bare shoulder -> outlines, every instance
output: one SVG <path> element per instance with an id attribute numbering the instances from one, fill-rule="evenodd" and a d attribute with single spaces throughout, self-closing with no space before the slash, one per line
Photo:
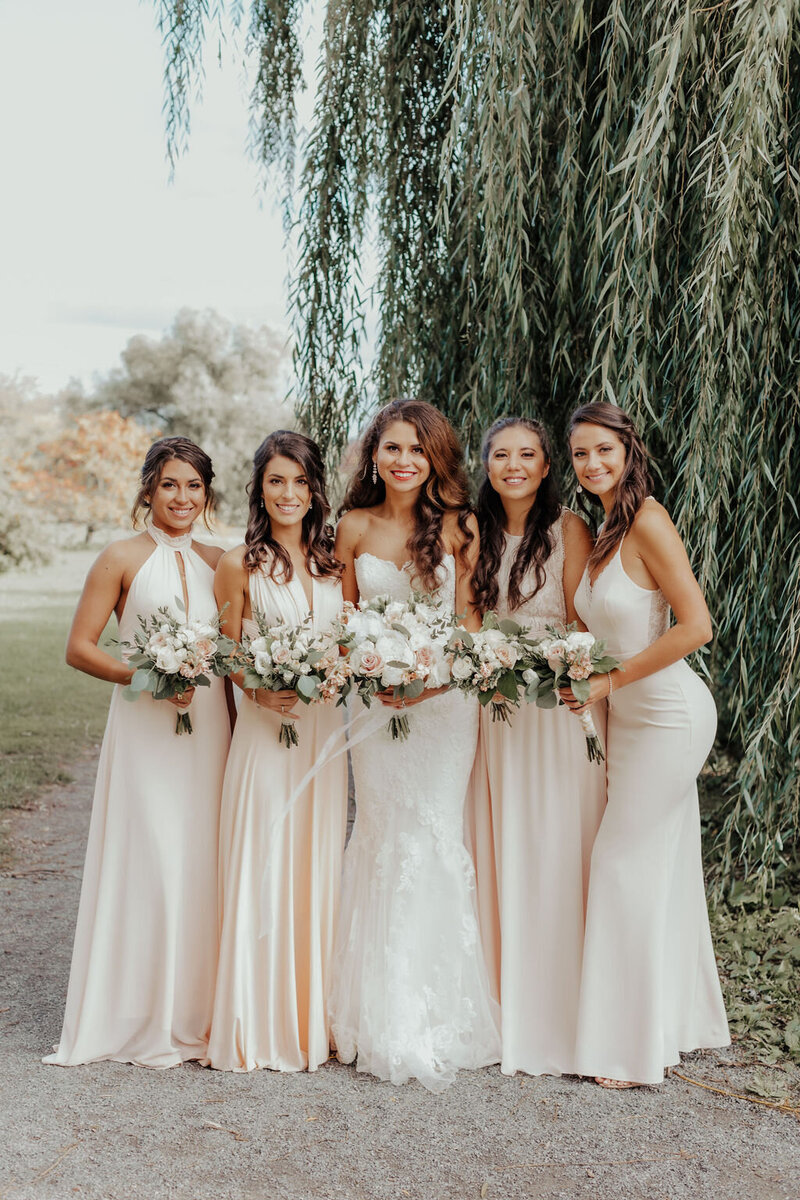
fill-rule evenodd
<path id="1" fill-rule="evenodd" d="M 132 569 L 136 570 L 155 548 L 152 540 L 145 532 L 133 536 L 125 537 L 112 542 L 103 549 L 92 566 L 92 571 L 98 571 L 122 574 Z"/>
<path id="2" fill-rule="evenodd" d="M 570 509 L 564 507 L 561 512 L 562 530 L 566 540 L 587 540 L 591 543 L 591 534 L 588 525 L 580 516 Z"/>
<path id="3" fill-rule="evenodd" d="M 220 547 L 196 541 L 193 541 L 192 547 L 201 558 L 214 571 L 225 553 L 225 551 Z"/>
<path id="4" fill-rule="evenodd" d="M 241 544 L 227 551 L 219 550 L 216 561 L 216 570 L 218 574 L 223 574 L 230 577 L 239 572 L 244 572 L 245 568 L 244 561 L 247 548 L 245 544 Z M 206 547 L 217 551 L 217 547 Z"/>
<path id="5" fill-rule="evenodd" d="M 340 550 L 348 550 L 353 553 L 369 530 L 375 519 L 371 509 L 356 508 L 344 513 L 339 520 L 336 529 L 336 543 Z"/>
<path id="6" fill-rule="evenodd" d="M 444 516 L 442 526 L 442 534 L 446 547 L 453 552 L 460 550 L 466 540 L 464 530 L 459 521 L 459 513 L 450 509 Z M 466 527 L 472 535 L 473 540 L 479 537 L 479 531 L 477 519 L 474 513 L 469 512 L 466 517 Z"/>
<path id="7" fill-rule="evenodd" d="M 673 522 L 664 506 L 651 497 L 646 500 L 635 516 L 629 534 L 633 534 L 636 540 L 645 545 L 652 544 L 666 537 L 673 538 L 679 536 Z"/>

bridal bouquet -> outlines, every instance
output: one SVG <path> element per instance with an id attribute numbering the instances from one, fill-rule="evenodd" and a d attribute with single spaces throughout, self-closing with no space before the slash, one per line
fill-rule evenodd
<path id="1" fill-rule="evenodd" d="M 481 706 L 491 705 L 492 721 L 501 720 L 510 724 L 511 708 L 519 706 L 522 693 L 526 694 L 539 683 L 538 677 L 531 667 L 531 642 L 526 637 L 525 627 L 510 619 L 501 619 L 492 611 L 484 615 L 480 631 L 472 634 L 460 627 L 451 634 L 450 645 L 453 655 L 451 670 L 454 687 L 471 695 L 476 695 Z"/>
<path id="2" fill-rule="evenodd" d="M 378 692 L 392 688 L 396 699 L 415 699 L 426 689 L 449 685 L 451 681 L 449 641 L 453 630 L 453 614 L 427 596 L 415 593 L 403 603 L 381 595 L 357 606 L 346 604 L 338 624 L 338 644 L 347 652 L 348 680 L 342 691 L 342 700 L 354 691 L 368 707 Z M 392 716 L 388 726 L 393 738 L 403 740 L 410 734 L 406 714 Z"/>
<path id="3" fill-rule="evenodd" d="M 142 691 L 150 692 L 155 699 L 166 699 L 182 695 L 191 688 L 210 685 L 209 675 L 224 676 L 234 670 L 233 659 L 237 644 L 220 633 L 220 613 L 208 621 L 195 620 L 182 623 L 164 606 L 148 618 L 139 615 L 141 630 L 134 635 L 134 643 L 123 642 L 122 646 L 131 650 L 127 662 L 136 668 L 130 683 L 122 693 L 126 699 L 135 700 Z M 193 733 L 188 709 L 177 713 L 176 734 Z M 185 612 L 184 602 L 176 596 L 175 604 L 179 611 Z"/>
<path id="4" fill-rule="evenodd" d="M 251 638 L 244 637 L 237 653 L 237 668 L 243 672 L 243 687 L 271 691 L 293 690 L 305 705 L 317 700 L 329 702 L 338 697 L 347 680 L 348 671 L 346 662 L 342 661 L 335 636 L 330 632 L 320 633 L 313 630 L 311 613 L 300 625 L 292 626 L 283 624 L 270 626 L 262 613 L 254 610 L 253 617 L 258 627 L 258 636 Z M 299 741 L 294 719 L 288 718 L 281 722 L 278 741 L 288 748 L 297 745 Z"/>
<path id="5" fill-rule="evenodd" d="M 606 654 L 604 641 L 595 639 L 591 633 L 578 631 L 573 624 L 562 630 L 547 626 L 547 636 L 537 640 L 532 647 L 532 665 L 540 680 L 536 703 L 541 707 L 554 707 L 558 703 L 557 688 L 569 685 L 576 698 L 582 702 L 588 699 L 590 690 L 589 677 L 593 674 L 605 674 L 620 666 L 619 660 Z M 605 756 L 590 710 L 586 710 L 579 719 L 586 737 L 588 758 L 592 761 L 602 761 Z"/>

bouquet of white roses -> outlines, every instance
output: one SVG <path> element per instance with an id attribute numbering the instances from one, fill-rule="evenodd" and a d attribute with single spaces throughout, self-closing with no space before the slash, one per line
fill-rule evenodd
<path id="1" fill-rule="evenodd" d="M 585 702 L 590 694 L 589 676 L 607 673 L 620 666 L 619 660 L 607 654 L 604 641 L 595 639 L 591 633 L 579 631 L 573 623 L 562 630 L 547 626 L 547 636 L 538 639 L 532 647 L 532 665 L 539 678 L 536 701 L 540 707 L 554 707 L 558 702 L 557 689 L 568 685 L 578 701 Z M 578 718 L 586 736 L 588 758 L 592 761 L 602 761 L 605 756 L 589 709 Z"/>
<path id="2" fill-rule="evenodd" d="M 301 701 L 307 704 L 318 700 L 330 702 L 339 696 L 348 678 L 347 662 L 341 657 L 337 642 L 332 632 L 314 632 L 311 613 L 299 626 L 281 624 L 270 626 L 262 613 L 254 611 L 253 616 L 258 628 L 258 636 L 251 638 L 244 637 L 237 653 L 237 667 L 243 672 L 243 687 L 271 691 L 293 690 Z M 298 744 L 298 735 L 293 718 L 282 720 L 278 740 L 288 748 Z"/>
<path id="3" fill-rule="evenodd" d="M 141 630 L 134 635 L 134 643 L 123 642 L 121 647 L 131 649 L 126 661 L 136 669 L 130 683 L 123 691 L 124 698 L 135 700 L 142 691 L 150 692 L 155 699 L 167 699 L 182 695 L 191 688 L 210 685 L 210 675 L 225 676 L 235 669 L 232 658 L 237 644 L 219 632 L 220 613 L 208 621 L 195 620 L 181 623 L 165 606 L 149 617 L 139 616 Z M 177 714 L 176 734 L 192 733 L 192 725 L 188 709 Z M 185 612 L 184 602 L 177 596 L 174 602 L 179 611 Z"/>
<path id="4" fill-rule="evenodd" d="M 338 643 L 346 651 L 349 670 L 348 680 L 342 691 L 342 699 L 354 691 L 368 707 L 378 692 L 392 688 L 395 698 L 402 700 L 418 698 L 426 688 L 446 686 L 451 683 L 449 641 L 454 625 L 452 613 L 426 596 L 415 593 L 406 601 L 396 601 L 387 596 L 378 596 L 357 606 L 346 604 L 338 623 Z M 394 739 L 405 739 L 409 733 L 409 724 L 405 713 L 391 717 L 388 727 Z"/>
<path id="5" fill-rule="evenodd" d="M 526 628 L 509 618 L 500 619 L 495 612 L 486 612 L 480 630 L 474 634 L 458 627 L 451 636 L 450 648 L 454 656 L 451 667 L 453 686 L 471 695 L 476 695 L 481 706 L 491 705 L 492 721 L 501 720 L 510 724 L 511 708 L 519 705 L 522 694 L 540 682 L 530 666 L 530 640 L 526 638 Z"/>

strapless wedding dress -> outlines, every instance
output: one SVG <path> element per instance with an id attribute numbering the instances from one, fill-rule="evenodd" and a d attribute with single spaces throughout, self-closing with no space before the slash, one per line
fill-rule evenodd
<path id="1" fill-rule="evenodd" d="M 407 709 L 410 733 L 406 741 L 394 741 L 384 728 L 352 749 L 357 811 L 354 831 L 346 853 L 330 1009 L 332 1030 L 339 1058 L 396 1085 L 415 1077 L 433 1092 L 450 1085 L 458 1068 L 477 1068 L 500 1060 L 497 1007 L 491 999 L 476 920 L 473 866 L 463 840 L 464 802 L 477 739 L 478 711 L 476 702 L 451 691 Z M 356 574 L 362 599 L 384 594 L 407 600 L 412 587 L 408 569 L 364 553 L 356 559 Z M 455 562 L 450 555 L 441 564 L 438 598 L 452 608 L 455 604 Z"/>

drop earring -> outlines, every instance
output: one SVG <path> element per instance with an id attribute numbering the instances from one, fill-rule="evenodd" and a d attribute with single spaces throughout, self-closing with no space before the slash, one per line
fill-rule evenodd
<path id="1" fill-rule="evenodd" d="M 373 461 L 372 470 L 372 481 L 373 485 L 377 484 L 378 477 L 377 466 Z"/>
<path id="2" fill-rule="evenodd" d="M 581 485 L 579 483 L 576 488 L 576 490 L 577 494 L 581 494 L 583 493 L 583 489 Z"/>

